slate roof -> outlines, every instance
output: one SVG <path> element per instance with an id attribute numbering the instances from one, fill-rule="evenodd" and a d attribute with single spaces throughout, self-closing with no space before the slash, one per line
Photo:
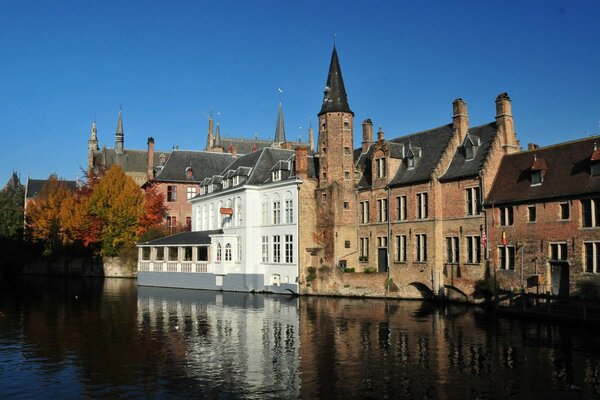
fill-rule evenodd
<path id="1" fill-rule="evenodd" d="M 590 169 L 592 156 L 595 144 L 600 142 L 600 136 L 596 136 L 579 140 L 512 154 L 503 157 L 497 174 L 485 204 L 502 204 L 516 202 L 526 202 L 538 200 L 600 193 L 600 176 L 591 176 Z M 540 185 L 531 186 L 531 167 L 534 161 L 534 154 L 537 159 L 543 159 L 547 166 L 543 181 Z"/>
<path id="2" fill-rule="evenodd" d="M 322 107 L 318 115 L 321 115 L 328 112 L 344 112 L 353 113 L 349 107 L 338 57 L 336 47 L 334 45 L 327 79 Z"/>
<path id="3" fill-rule="evenodd" d="M 295 151 L 273 148 L 268 147 L 247 155 L 241 157 L 234 161 L 231 165 L 227 167 L 227 170 L 234 170 L 240 167 L 248 167 L 252 168 L 251 173 L 246 182 L 246 184 L 257 185 L 270 181 L 272 168 L 280 161 L 288 161 L 295 155 Z M 288 179 L 292 175 L 294 171 L 282 171 L 282 180 Z M 224 175 L 227 171 L 226 170 L 220 175 Z"/>
<path id="4" fill-rule="evenodd" d="M 235 160 L 235 157 L 228 153 L 220 153 L 200 151 L 190 151 L 174 150 L 170 155 L 162 169 L 155 176 L 154 181 L 163 182 L 192 182 L 199 183 L 205 178 L 219 173 Z M 190 167 L 194 175 L 188 178 L 186 169 Z"/>
<path id="5" fill-rule="evenodd" d="M 411 147 L 415 151 L 420 148 L 420 156 L 415 157 L 415 167 L 409 170 L 407 164 L 403 159 L 396 174 L 389 183 L 389 186 L 402 186 L 430 181 L 433 172 L 437 165 L 452 136 L 452 124 L 448 124 L 437 128 L 389 140 L 390 142 L 404 145 L 406 153 Z"/>
<path id="6" fill-rule="evenodd" d="M 479 146 L 474 147 L 473 159 L 468 161 L 466 159 L 465 147 L 463 146 L 464 142 L 460 145 L 455 153 L 451 162 L 446 172 L 440 177 L 440 181 L 446 181 L 463 178 L 477 176 L 481 170 L 491 148 L 491 146 L 497 134 L 497 127 L 495 121 L 488 124 L 470 128 L 468 134 L 472 137 L 479 139 Z"/>
<path id="7" fill-rule="evenodd" d="M 203 231 L 189 232 L 183 232 L 173 235 L 165 237 L 144 242 L 138 242 L 137 246 L 167 246 L 176 245 L 180 246 L 185 245 L 197 245 L 201 244 L 210 245 L 210 235 L 218 234 L 222 234 L 223 230 L 218 230 Z"/>
<path id="8" fill-rule="evenodd" d="M 94 166 L 97 167 L 101 165 L 109 168 L 113 165 L 118 165 L 126 172 L 132 172 L 147 173 L 147 150 L 132 150 L 124 149 L 122 154 L 117 154 L 114 148 L 108 148 L 104 147 L 99 151 L 94 151 Z M 168 158 L 171 153 L 167 152 L 155 151 L 154 162 L 154 167 L 158 166 L 160 162 L 160 155 L 165 154 Z"/>
<path id="9" fill-rule="evenodd" d="M 31 199 L 36 197 L 41 191 L 43 187 L 49 180 L 47 179 L 28 179 L 25 190 L 26 196 L 27 199 Z M 70 190 L 76 190 L 77 186 L 77 181 L 69 180 L 64 180 L 60 179 L 59 182 L 64 182 Z"/>

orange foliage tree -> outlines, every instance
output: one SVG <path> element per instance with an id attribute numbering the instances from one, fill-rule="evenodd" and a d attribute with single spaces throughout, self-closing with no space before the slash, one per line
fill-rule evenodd
<path id="1" fill-rule="evenodd" d="M 150 183 L 145 189 L 144 210 L 138 221 L 138 226 L 136 232 L 137 236 L 140 237 L 151 230 L 161 228 L 164 216 L 165 216 L 167 208 L 165 204 L 164 205 L 165 198 L 164 194 L 159 192 L 154 184 Z"/>

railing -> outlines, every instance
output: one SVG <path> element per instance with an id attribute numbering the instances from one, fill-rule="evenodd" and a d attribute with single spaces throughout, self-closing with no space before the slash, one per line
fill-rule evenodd
<path id="1" fill-rule="evenodd" d="M 139 266 L 138 270 L 141 271 L 149 271 L 150 269 L 150 262 L 139 262 Z"/>
<path id="2" fill-rule="evenodd" d="M 204 261 L 192 262 L 184 262 L 144 261 L 138 261 L 138 271 L 169 272 L 203 273 L 209 272 L 208 262 Z"/>

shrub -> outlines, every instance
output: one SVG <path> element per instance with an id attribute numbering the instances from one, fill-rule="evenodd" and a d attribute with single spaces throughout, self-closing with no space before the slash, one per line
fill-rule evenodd
<path id="1" fill-rule="evenodd" d="M 349 273 L 353 273 L 355 272 L 355 268 L 351 267 L 353 268 L 347 268 L 343 271 Z"/>
<path id="2" fill-rule="evenodd" d="M 307 286 L 310 286 L 309 283 L 316 279 L 317 275 L 316 274 L 316 268 L 311 266 L 307 268 L 308 275 L 307 273 L 306 280 Z"/>
<path id="3" fill-rule="evenodd" d="M 377 272 L 377 269 L 373 267 L 367 267 L 364 269 L 364 273 L 369 274 Z"/>

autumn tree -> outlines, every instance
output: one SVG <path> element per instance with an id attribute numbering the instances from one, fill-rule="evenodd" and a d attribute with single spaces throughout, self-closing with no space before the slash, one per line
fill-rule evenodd
<path id="1" fill-rule="evenodd" d="M 87 205 L 87 212 L 90 217 L 95 219 L 95 229 L 98 229 L 98 235 L 101 242 L 100 254 L 104 256 L 116 256 L 124 247 L 131 246 L 135 243 L 137 224 L 144 212 L 144 196 L 138 185 L 129 177 L 123 171 L 119 166 L 113 165 L 106 173 L 94 186 Z"/>
<path id="2" fill-rule="evenodd" d="M 138 221 L 138 226 L 136 233 L 138 237 L 142 237 L 151 230 L 156 230 L 162 227 L 162 223 L 167 209 L 166 205 L 164 204 L 165 198 L 164 194 L 159 192 L 155 184 L 151 183 L 145 188 L 144 203 L 144 211 Z"/>
<path id="3" fill-rule="evenodd" d="M 55 175 L 51 175 L 38 194 L 27 206 L 27 226 L 29 234 L 34 241 L 44 244 L 44 254 L 55 254 L 63 243 L 64 239 L 64 232 L 61 211 L 64 203 L 69 201 L 74 195 L 73 191 L 69 189 L 65 181 L 58 179 Z"/>

